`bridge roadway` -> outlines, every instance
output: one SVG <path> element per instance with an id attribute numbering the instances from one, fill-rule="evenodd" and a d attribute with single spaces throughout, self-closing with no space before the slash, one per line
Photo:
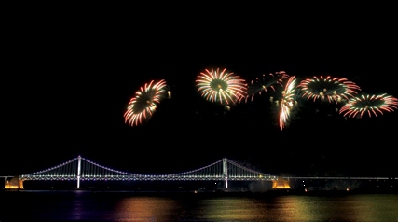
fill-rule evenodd
<path id="1" fill-rule="evenodd" d="M 182 181 L 221 181 L 225 180 L 225 188 L 227 188 L 228 180 L 233 181 L 257 181 L 262 180 L 271 181 L 273 185 L 269 188 L 276 189 L 280 188 L 287 189 L 303 189 L 307 190 L 312 189 L 318 190 L 319 189 L 341 189 L 343 188 L 348 190 L 356 187 L 358 183 L 362 184 L 363 182 L 377 186 L 390 186 L 397 187 L 398 178 L 384 177 L 350 177 L 338 176 L 334 177 L 328 176 L 324 177 L 318 176 L 283 176 L 263 178 L 241 178 L 240 179 L 234 178 L 217 177 L 213 176 L 212 177 L 202 178 L 197 178 L 193 177 L 189 178 L 177 178 L 171 179 L 174 177 L 167 178 L 153 177 L 149 177 L 144 180 L 140 179 L 127 178 L 111 179 L 108 181 L 133 181 L 158 180 L 169 181 L 173 180 Z M 17 180 L 11 184 L 11 181 L 17 177 L 10 176 L 0 176 L 5 178 L 5 188 L 12 188 L 23 189 L 23 185 L 21 180 Z M 107 181 L 107 179 L 86 179 L 86 181 Z M 54 178 L 48 178 L 45 180 L 58 180 Z M 69 180 L 75 180 L 78 178 L 70 179 Z"/>
<path id="2" fill-rule="evenodd" d="M 344 177 L 340 176 L 334 177 L 319 177 L 313 176 L 315 177 L 309 177 L 289 176 L 282 176 L 283 179 L 292 179 L 317 180 L 385 180 L 394 179 L 398 180 L 398 178 L 384 177 Z"/>
<path id="3" fill-rule="evenodd" d="M 30 180 L 41 180 L 46 181 L 50 180 L 69 181 L 76 181 L 76 188 L 80 188 L 80 181 L 225 181 L 225 188 L 228 188 L 228 181 L 268 181 L 273 183 L 275 187 L 289 187 L 289 181 L 293 183 L 299 180 L 315 181 L 338 180 L 350 181 L 359 180 L 366 180 L 371 181 L 388 180 L 390 181 L 398 179 L 398 178 L 380 177 L 315 177 L 308 177 L 275 175 L 265 174 L 246 167 L 235 161 L 224 158 L 201 168 L 182 173 L 172 174 L 135 174 L 123 172 L 106 167 L 87 159 L 78 156 L 78 157 L 70 160 L 58 165 L 39 172 L 28 174 L 24 174 L 16 176 L 0 176 L 5 178 L 6 187 L 23 188 L 23 181 Z"/>

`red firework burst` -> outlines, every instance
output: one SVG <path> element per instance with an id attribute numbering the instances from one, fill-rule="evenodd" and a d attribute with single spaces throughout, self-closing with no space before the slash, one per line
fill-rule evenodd
<path id="1" fill-rule="evenodd" d="M 262 78 L 256 78 L 256 79 L 251 81 L 251 82 L 248 86 L 248 96 L 246 97 L 246 101 L 247 103 L 247 98 L 250 97 L 252 102 L 254 98 L 255 93 L 261 95 L 263 91 L 264 92 L 268 92 L 269 89 L 272 89 L 275 93 L 275 85 L 278 85 L 282 86 L 283 79 L 289 78 L 289 75 L 284 71 L 279 71 L 281 72 L 277 72 L 274 74 L 271 73 L 267 75 L 263 74 Z"/>
<path id="2" fill-rule="evenodd" d="M 354 83 L 355 82 L 350 81 L 346 78 L 333 78 L 329 76 L 325 77 L 316 77 L 304 79 L 300 83 L 297 87 L 301 92 L 303 97 L 307 97 L 307 99 L 311 99 L 315 102 L 316 100 L 327 101 L 330 103 L 335 102 L 339 102 L 343 99 L 347 100 L 347 101 L 358 93 L 358 91 L 361 91 L 361 88 Z"/>
<path id="3" fill-rule="evenodd" d="M 201 72 L 198 77 L 196 81 L 197 83 L 198 91 L 202 97 L 211 102 L 218 102 L 222 105 L 228 106 L 235 104 L 247 95 L 247 86 L 246 81 L 238 76 L 236 76 L 233 72 L 229 72 L 224 68 L 221 72 L 218 67 L 216 70 L 211 69 L 211 70 L 205 68 L 205 72 Z"/>
<path id="4" fill-rule="evenodd" d="M 376 118 L 379 114 L 383 115 L 384 112 L 391 112 L 398 108 L 398 99 L 386 93 L 381 94 L 363 94 L 359 96 L 351 98 L 349 102 L 345 105 L 340 108 L 339 113 L 342 114 L 344 113 L 344 117 L 355 118 L 362 118 L 364 114 L 368 114 L 369 117 L 375 116 Z"/>
<path id="5" fill-rule="evenodd" d="M 127 110 L 124 115 L 125 119 L 125 122 L 128 122 L 132 126 L 138 125 L 144 122 L 143 121 L 151 118 L 153 114 L 156 110 L 157 106 L 160 102 L 160 100 L 166 96 L 168 92 L 166 82 L 163 78 L 162 80 L 158 81 L 152 80 L 151 82 L 147 83 L 136 92 L 134 97 L 131 98 L 128 105 Z"/>

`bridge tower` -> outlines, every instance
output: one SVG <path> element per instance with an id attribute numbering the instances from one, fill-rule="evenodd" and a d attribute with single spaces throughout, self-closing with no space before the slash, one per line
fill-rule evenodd
<path id="1" fill-rule="evenodd" d="M 228 188 L 228 176 L 227 171 L 228 173 L 227 164 L 227 159 L 225 158 L 223 158 L 223 175 L 225 178 L 225 188 Z"/>
<path id="2" fill-rule="evenodd" d="M 80 183 L 81 171 L 81 157 L 79 154 L 78 158 L 77 173 L 77 189 L 81 188 L 80 187 Z"/>

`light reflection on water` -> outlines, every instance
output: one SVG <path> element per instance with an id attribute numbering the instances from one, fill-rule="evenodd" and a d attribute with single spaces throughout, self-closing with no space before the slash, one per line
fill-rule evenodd
<path id="1" fill-rule="evenodd" d="M 124 221 L 178 221 L 180 204 L 179 205 L 178 201 L 167 198 L 168 199 L 157 197 L 132 197 L 121 200 L 117 203 L 116 212 L 115 216 L 119 219 L 124 219 Z"/>
<path id="2" fill-rule="evenodd" d="M 247 196 L 217 196 L 196 194 L 160 195 L 153 194 L 149 195 L 130 193 L 105 192 L 101 193 L 81 192 L 28 192 L 0 193 L 0 198 L 3 203 L 9 203 L 0 212 L 0 222 L 13 221 L 16 208 L 22 213 L 17 215 L 17 221 L 99 221 L 207 221 L 211 222 L 226 221 L 284 221 L 289 222 L 312 221 L 337 221 L 341 222 L 384 221 L 398 222 L 398 194 L 363 194 L 331 196 L 307 195 L 292 195 L 270 196 L 262 195 L 258 196 L 254 194 Z"/>

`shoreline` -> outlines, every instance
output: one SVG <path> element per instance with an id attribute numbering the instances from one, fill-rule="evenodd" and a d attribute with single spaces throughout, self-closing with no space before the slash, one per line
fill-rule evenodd
<path id="1" fill-rule="evenodd" d="M 363 194 L 398 194 L 398 189 L 384 190 L 386 189 L 365 189 L 343 190 L 312 190 L 284 189 L 271 189 L 266 191 L 258 192 L 234 190 L 229 190 L 225 191 L 221 190 L 208 190 L 204 191 L 196 190 L 139 190 L 117 189 L 89 189 L 76 188 L 72 189 L 2 189 L 2 192 L 58 192 L 76 192 L 99 193 L 127 193 L 141 195 L 168 195 L 166 194 L 176 195 L 180 194 L 183 195 L 188 194 L 199 195 L 340 195 Z"/>

